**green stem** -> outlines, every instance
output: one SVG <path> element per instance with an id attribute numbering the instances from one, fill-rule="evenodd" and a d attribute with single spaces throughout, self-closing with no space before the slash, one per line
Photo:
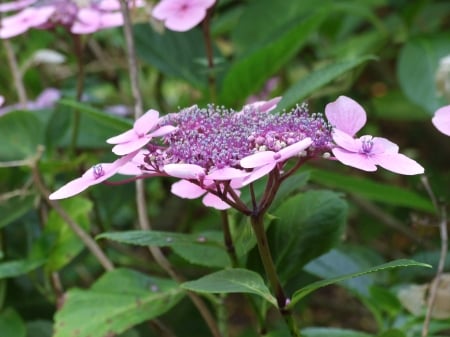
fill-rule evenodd
<path id="1" fill-rule="evenodd" d="M 228 254 L 232 263 L 233 268 L 238 266 L 238 260 L 235 249 L 230 229 L 229 219 L 228 218 L 228 214 L 226 210 L 224 210 L 220 212 L 222 221 L 222 225 L 224 236 L 224 243 Z"/>
<path id="2" fill-rule="evenodd" d="M 278 309 L 289 328 L 292 337 L 300 337 L 300 333 L 291 311 L 286 307 L 289 302 L 281 285 L 270 250 L 270 249 L 265 230 L 263 221 L 265 213 L 259 212 L 250 217 L 253 230 L 256 237 L 260 257 L 270 284 L 277 300 Z"/>

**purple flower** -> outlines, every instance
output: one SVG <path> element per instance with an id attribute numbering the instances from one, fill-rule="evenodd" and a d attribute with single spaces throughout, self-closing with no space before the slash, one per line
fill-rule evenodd
<path id="1" fill-rule="evenodd" d="M 384 138 L 374 137 L 367 135 L 357 138 L 352 138 L 364 125 L 366 121 L 366 114 L 364 110 L 356 101 L 344 96 L 340 96 L 336 101 L 328 104 L 325 109 L 325 113 L 328 119 L 334 127 L 333 134 L 333 139 L 337 146 L 332 149 L 335 158 L 344 164 L 350 166 L 366 171 L 377 171 L 377 165 L 396 173 L 408 175 L 423 174 L 424 168 L 415 161 L 402 154 L 398 153 L 399 149 L 397 145 Z"/>
<path id="2" fill-rule="evenodd" d="M 118 155 L 124 155 L 133 152 L 142 148 L 154 137 L 165 135 L 175 130 L 175 127 L 167 125 L 158 128 L 159 118 L 159 112 L 155 110 L 150 110 L 135 121 L 133 128 L 119 135 L 112 137 L 107 140 L 107 143 L 116 144 L 111 151 Z"/>
<path id="3" fill-rule="evenodd" d="M 446 135 L 450 137 L 450 105 L 442 107 L 436 111 L 432 120 L 433 125 L 441 132 Z"/>
<path id="4" fill-rule="evenodd" d="M 52 193 L 49 197 L 50 200 L 62 199 L 70 197 L 80 193 L 85 190 L 89 187 L 96 184 L 100 183 L 106 180 L 116 174 L 120 169 L 124 165 L 136 156 L 137 152 L 126 155 L 118 159 L 111 163 L 103 163 L 97 164 L 93 166 L 88 170 L 80 177 L 64 185 L 56 191 Z"/>
<path id="5" fill-rule="evenodd" d="M 47 88 L 37 97 L 35 101 L 31 101 L 27 102 L 25 106 L 18 104 L 14 104 L 0 108 L 0 116 L 11 111 L 23 109 L 28 110 L 37 110 L 49 108 L 52 108 L 55 104 L 61 97 L 60 91 L 54 88 Z M 0 101 L 1 104 L 1 98 Z"/>
<path id="6" fill-rule="evenodd" d="M 0 5 L 0 12 L 10 12 L 15 11 L 17 12 L 1 19 L 0 27 L 0 38 L 10 38 L 21 34 L 32 28 L 43 29 L 50 29 L 60 25 L 65 27 L 75 34 L 89 34 L 102 29 L 119 26 L 123 24 L 123 19 L 120 9 L 120 4 L 119 0 L 87 0 L 83 1 L 69 0 L 19 0 Z M 134 2 L 136 6 L 144 6 L 143 2 L 140 0 Z"/>
<path id="7" fill-rule="evenodd" d="M 171 30 L 183 32 L 191 29 L 201 22 L 205 18 L 207 11 L 215 2 L 215 0 L 161 0 L 154 8 L 152 12 L 153 17 L 159 20 L 164 21 L 164 25 Z"/>

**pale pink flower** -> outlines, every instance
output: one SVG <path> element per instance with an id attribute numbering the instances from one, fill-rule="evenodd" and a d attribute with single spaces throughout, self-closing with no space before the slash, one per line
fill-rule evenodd
<path id="1" fill-rule="evenodd" d="M 118 155 L 124 155 L 133 152 L 142 148 L 154 137 L 163 136 L 177 129 L 169 125 L 158 127 L 159 120 L 159 112 L 155 110 L 151 109 L 135 121 L 132 129 L 125 132 L 119 135 L 112 137 L 107 140 L 107 143 L 112 144 L 116 144 L 111 151 Z"/>
<path id="2" fill-rule="evenodd" d="M 49 197 L 50 200 L 62 199 L 70 197 L 80 193 L 85 190 L 89 187 L 93 185 L 98 184 L 106 180 L 116 174 L 120 169 L 123 166 L 136 156 L 137 152 L 134 152 L 120 158 L 111 163 L 103 163 L 97 164 L 92 167 L 88 170 L 80 177 L 64 185 L 56 191 L 52 193 Z"/>
<path id="3" fill-rule="evenodd" d="M 159 20 L 164 21 L 164 25 L 170 30 L 183 32 L 191 29 L 201 22 L 205 18 L 207 11 L 215 2 L 215 0 L 161 0 L 154 8 L 152 12 L 153 17 Z"/>
<path id="4" fill-rule="evenodd" d="M 61 94 L 59 90 L 54 88 L 47 88 L 33 101 L 28 101 L 25 106 L 19 103 L 6 106 L 0 109 L 0 116 L 11 111 L 24 109 L 25 110 L 37 110 L 49 108 L 52 108 L 55 104 L 61 97 Z"/>
<path id="5" fill-rule="evenodd" d="M 398 153 L 399 149 L 397 145 L 384 138 L 374 137 L 367 135 L 357 138 L 352 138 L 364 125 L 366 121 L 366 115 L 365 111 L 356 101 L 344 96 L 340 96 L 336 101 L 328 104 L 325 109 L 325 114 L 333 126 L 333 139 L 337 146 L 332 149 L 335 158 L 344 164 L 350 166 L 366 171 L 377 171 L 377 165 L 396 173 L 408 175 L 423 174 L 425 169 L 415 161 L 402 154 Z"/>
<path id="6" fill-rule="evenodd" d="M 1 94 L 0 97 L 0 106 L 2 106 L 3 105 L 5 100 L 3 96 Z"/>
<path id="7" fill-rule="evenodd" d="M 432 120 L 433 125 L 441 132 L 446 135 L 450 137 L 450 105 L 442 107 L 436 111 Z"/>
<path id="8" fill-rule="evenodd" d="M 21 34 L 32 28 L 41 29 L 50 29 L 59 25 L 68 28 L 73 34 L 89 34 L 102 29 L 119 26 L 123 24 L 123 19 L 120 9 L 120 4 L 119 0 L 86 0 L 82 1 L 76 0 L 22 0 L 18 1 L 14 1 L 0 5 L 0 12 L 17 12 L 5 17 L 0 22 L 0 38 L 10 38 Z M 139 7 L 144 6 L 144 2 L 141 0 L 129 3 Z"/>

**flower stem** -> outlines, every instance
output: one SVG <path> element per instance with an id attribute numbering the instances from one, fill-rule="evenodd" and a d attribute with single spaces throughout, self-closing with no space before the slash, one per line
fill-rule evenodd
<path id="1" fill-rule="evenodd" d="M 224 243 L 226 247 L 227 252 L 230 258 L 233 267 L 237 267 L 238 265 L 238 261 L 233 241 L 230 229 L 228 214 L 226 210 L 224 210 L 220 212 L 222 221 L 222 224 L 224 236 Z"/>
<path id="2" fill-rule="evenodd" d="M 270 249 L 265 230 L 263 221 L 264 217 L 264 213 L 260 212 L 250 217 L 253 230 L 256 237 L 260 257 L 270 284 L 277 300 L 278 309 L 288 326 L 292 337 L 300 337 L 300 334 L 291 311 L 285 307 L 289 302 L 281 285 L 270 250 Z"/>

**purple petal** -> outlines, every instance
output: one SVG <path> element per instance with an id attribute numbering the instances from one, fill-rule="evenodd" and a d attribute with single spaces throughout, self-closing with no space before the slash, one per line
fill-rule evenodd
<path id="1" fill-rule="evenodd" d="M 168 164 L 164 166 L 163 170 L 170 176 L 183 179 L 197 179 L 205 177 L 205 169 L 200 166 L 193 164 Z"/>
<path id="2" fill-rule="evenodd" d="M 207 175 L 206 175 L 205 179 L 216 180 L 218 181 L 223 180 L 228 180 L 240 178 L 243 178 L 249 175 L 250 173 L 243 170 L 241 170 L 229 167 L 225 167 L 225 168 L 215 170 Z"/>
<path id="3" fill-rule="evenodd" d="M 276 163 L 276 161 L 274 157 L 276 153 L 272 151 L 260 151 L 262 152 L 257 152 L 253 154 L 243 158 L 240 161 L 240 165 L 244 168 L 255 168 L 263 166 L 272 163 Z"/>
<path id="4" fill-rule="evenodd" d="M 351 136 L 344 132 L 338 129 L 334 129 L 333 132 L 333 139 L 336 144 L 337 145 L 342 148 L 350 152 L 354 152 L 356 153 L 360 152 L 360 151 L 362 147 L 362 143 L 361 139 L 355 139 Z"/>
<path id="5" fill-rule="evenodd" d="M 201 196 L 206 193 L 206 190 L 205 190 L 199 186 L 189 181 L 185 180 L 181 180 L 171 185 L 171 193 L 179 197 L 189 199 L 195 199 Z"/>
<path id="6" fill-rule="evenodd" d="M 136 133 L 133 129 L 125 131 L 125 132 L 118 135 L 110 138 L 106 140 L 107 143 L 112 144 L 119 144 L 129 142 L 138 139 L 138 135 Z"/>
<path id="7" fill-rule="evenodd" d="M 362 170 L 371 172 L 372 171 L 376 171 L 377 169 L 376 165 L 370 157 L 366 155 L 352 152 L 339 148 L 334 148 L 332 151 L 337 160 L 345 165 L 357 168 Z"/>
<path id="8" fill-rule="evenodd" d="M 125 143 L 117 144 L 112 148 L 112 152 L 116 154 L 117 155 L 125 155 L 141 149 L 151 140 L 151 137 L 144 137 Z"/>
<path id="9" fill-rule="evenodd" d="M 382 154 L 376 155 L 373 158 L 376 164 L 386 169 L 395 173 L 406 175 L 415 175 L 424 173 L 424 168 L 419 164 L 415 161 L 404 155 L 399 153 L 386 153 Z"/>
<path id="10" fill-rule="evenodd" d="M 399 149 L 398 145 L 385 138 L 377 137 L 373 137 L 372 141 L 373 141 L 374 145 L 374 149 L 373 149 L 372 153 L 398 153 Z"/>
<path id="11" fill-rule="evenodd" d="M 159 112 L 155 110 L 151 109 L 144 114 L 135 121 L 133 128 L 138 135 L 142 136 L 146 134 L 154 128 L 157 124 L 159 120 Z"/>
<path id="12" fill-rule="evenodd" d="M 207 193 L 203 199 L 202 200 L 202 201 L 205 206 L 214 208 L 218 210 L 225 210 L 231 208 L 231 206 L 226 203 L 220 199 L 220 198 L 215 195 L 211 193 Z"/>
<path id="13" fill-rule="evenodd" d="M 353 136 L 365 125 L 366 121 L 366 113 L 364 109 L 357 102 L 352 99 L 345 96 L 341 96 L 334 102 L 328 103 L 325 108 L 325 112 L 326 116 L 329 121 L 335 128 L 340 130 L 352 136 Z"/>
<path id="14" fill-rule="evenodd" d="M 446 135 L 450 137 L 450 105 L 441 108 L 436 111 L 432 120 L 433 125 L 441 132 Z"/>
<path id="15" fill-rule="evenodd" d="M 168 125 L 166 125 L 157 129 L 149 134 L 153 137 L 159 137 L 170 133 L 178 129 L 176 127 Z"/>
<path id="16" fill-rule="evenodd" d="M 277 160 L 279 162 L 284 161 L 290 158 L 298 155 L 303 151 L 307 149 L 313 142 L 312 142 L 311 138 L 308 137 L 296 143 L 290 145 L 278 151 L 278 154 L 282 156 Z"/>

